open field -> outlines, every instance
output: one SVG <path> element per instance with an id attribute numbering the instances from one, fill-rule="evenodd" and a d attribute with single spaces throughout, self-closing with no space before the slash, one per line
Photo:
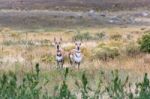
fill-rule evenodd
<path id="1" fill-rule="evenodd" d="M 0 98 L 25 99 L 28 97 L 28 99 L 148 99 L 149 95 L 150 86 L 148 78 L 150 77 L 150 54 L 141 50 L 141 44 L 140 42 L 144 34 L 150 33 L 150 13 L 149 9 L 150 5 L 150 1 L 148 0 L 95 0 L 0 0 L 0 75 Z M 70 51 L 75 48 L 75 41 L 81 41 L 81 52 L 83 55 L 83 59 L 79 71 L 76 66 L 71 66 L 68 57 Z M 61 47 L 64 51 L 64 68 L 61 69 L 56 66 L 56 50 L 54 40 L 55 36 L 58 39 L 62 38 Z M 150 40 L 143 42 L 147 44 L 147 48 L 150 53 L 149 44 Z M 102 98 L 96 98 L 97 93 Z M 73 98 L 68 98 L 64 95 L 69 95 Z M 146 96 L 146 98 L 140 98 Z M 126 77 L 128 78 L 126 82 Z"/>
<path id="2" fill-rule="evenodd" d="M 55 48 L 53 45 L 53 41 L 54 37 L 63 37 L 62 47 L 66 50 L 66 56 L 69 50 L 74 46 L 73 39 L 76 37 L 83 38 L 82 48 L 85 55 L 84 60 L 80 68 L 104 68 L 112 70 L 115 69 L 121 69 L 140 73 L 149 72 L 149 68 L 148 66 L 150 63 L 145 63 L 145 57 L 148 57 L 143 53 L 139 53 L 137 47 L 139 38 L 141 38 L 144 33 L 150 30 L 150 27 L 148 26 L 150 23 L 148 20 L 150 20 L 149 11 L 137 10 L 139 11 L 105 12 L 85 12 L 49 11 L 43 10 L 45 11 L 35 10 L 28 11 L 8 10 L 2 10 L 0 13 L 0 22 L 1 26 L 0 31 L 0 40 L 1 48 L 0 53 L 1 57 L 0 58 L 2 69 L 12 69 L 11 66 L 16 64 L 20 64 L 25 67 L 26 65 L 31 66 L 38 62 L 44 66 L 46 71 L 56 67 L 55 62 Z M 114 46 L 118 50 L 120 55 L 116 58 L 105 61 L 101 59 L 96 59 L 92 60 L 96 52 L 93 51 L 103 42 L 106 46 L 114 48 Z M 133 49 L 138 52 L 130 56 L 126 50 L 131 47 L 132 48 L 130 44 L 134 44 Z M 70 67 L 67 57 L 65 63 L 65 67 Z M 86 37 L 84 34 L 89 35 Z"/>
<path id="3" fill-rule="evenodd" d="M 54 68 L 56 68 L 55 61 L 55 48 L 53 44 L 53 38 L 56 37 L 61 37 L 63 38 L 62 47 L 65 51 L 66 54 L 65 67 L 71 67 L 68 61 L 67 56 L 68 51 L 72 49 L 74 45 L 74 44 L 73 40 L 75 36 L 82 34 L 89 33 L 89 37 L 87 37 L 83 38 L 82 46 L 81 46 L 84 56 L 84 60 L 80 67 L 83 69 L 89 69 L 94 68 L 92 69 L 100 68 L 111 69 L 109 70 L 117 69 L 135 72 L 140 74 L 145 72 L 149 72 L 149 62 L 145 62 L 147 55 L 143 53 L 139 52 L 138 52 L 138 48 L 136 48 L 136 44 L 138 47 L 138 41 L 142 36 L 145 32 L 149 31 L 149 27 L 147 26 L 132 26 L 130 27 L 120 27 L 98 28 L 87 28 L 75 30 L 73 29 L 63 29 L 44 32 L 37 32 L 39 33 L 33 32 L 21 33 L 14 30 L 12 30 L 8 28 L 2 28 L 0 38 L 1 48 L 0 52 L 1 56 L 1 69 L 11 70 L 12 65 L 19 64 L 23 66 L 24 66 L 28 65 L 29 67 L 37 63 L 38 62 L 42 65 L 44 70 L 50 70 Z M 116 48 L 119 52 L 119 56 L 118 56 L 113 59 L 104 60 L 100 58 L 97 59 L 94 50 L 98 48 L 101 44 L 105 44 L 107 46 L 111 48 Z M 129 50 L 126 48 L 132 48 L 131 43 L 133 46 L 133 50 L 137 51 L 137 52 L 133 53 L 133 55 L 127 52 Z M 97 39 L 97 34 L 101 34 L 99 33 L 105 33 L 104 36 Z M 80 32 L 81 33 L 76 33 L 76 32 Z"/>

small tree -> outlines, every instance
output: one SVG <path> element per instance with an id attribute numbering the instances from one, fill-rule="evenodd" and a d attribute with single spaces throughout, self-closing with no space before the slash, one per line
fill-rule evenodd
<path id="1" fill-rule="evenodd" d="M 140 41 L 139 40 L 140 48 L 141 51 L 150 53 L 150 33 L 146 33 L 148 34 L 143 35 Z"/>

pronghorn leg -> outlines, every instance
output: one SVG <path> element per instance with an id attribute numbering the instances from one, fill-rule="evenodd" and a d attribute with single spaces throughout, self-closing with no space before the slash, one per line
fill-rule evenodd
<path id="1" fill-rule="evenodd" d="M 61 68 L 63 68 L 64 62 L 64 60 L 62 60 L 61 64 Z"/>
<path id="2" fill-rule="evenodd" d="M 60 68 L 59 63 L 57 60 L 57 69 L 59 69 Z"/>
<path id="3" fill-rule="evenodd" d="M 80 61 L 78 64 L 78 71 L 80 67 Z"/>
<path id="4" fill-rule="evenodd" d="M 70 63 L 72 66 L 73 63 L 71 59 L 70 58 Z"/>

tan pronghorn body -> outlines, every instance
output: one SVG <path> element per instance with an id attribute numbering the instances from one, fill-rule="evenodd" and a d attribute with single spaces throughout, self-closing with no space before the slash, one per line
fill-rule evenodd
<path id="1" fill-rule="evenodd" d="M 62 39 L 60 37 L 60 41 L 57 41 L 55 37 L 54 39 L 54 41 L 56 48 L 56 59 L 57 65 L 60 69 L 60 67 L 63 68 L 64 62 L 64 52 L 62 48 L 61 49 L 61 45 Z"/>
<path id="2" fill-rule="evenodd" d="M 82 61 L 83 56 L 81 52 L 80 45 L 81 47 L 81 42 L 75 42 L 75 49 L 74 49 L 69 52 L 69 56 L 70 62 L 71 65 L 76 64 L 78 65 L 78 69 L 79 69 L 81 61 Z"/>

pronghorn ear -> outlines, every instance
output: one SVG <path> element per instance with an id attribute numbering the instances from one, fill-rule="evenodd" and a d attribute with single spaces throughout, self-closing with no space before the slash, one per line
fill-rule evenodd
<path id="1" fill-rule="evenodd" d="M 80 42 L 80 45 L 82 45 L 82 42 Z"/>
<path id="2" fill-rule="evenodd" d="M 60 41 L 61 43 L 63 41 L 61 36 Z"/>
<path id="3" fill-rule="evenodd" d="M 82 45 L 82 42 L 80 42 L 80 45 Z"/>
<path id="4" fill-rule="evenodd" d="M 75 37 L 73 42 L 76 43 L 76 39 Z"/>
<path id="5" fill-rule="evenodd" d="M 81 45 L 83 42 L 83 40 L 80 40 Z"/>
<path id="6" fill-rule="evenodd" d="M 56 38 L 54 36 L 54 43 L 56 43 Z"/>

